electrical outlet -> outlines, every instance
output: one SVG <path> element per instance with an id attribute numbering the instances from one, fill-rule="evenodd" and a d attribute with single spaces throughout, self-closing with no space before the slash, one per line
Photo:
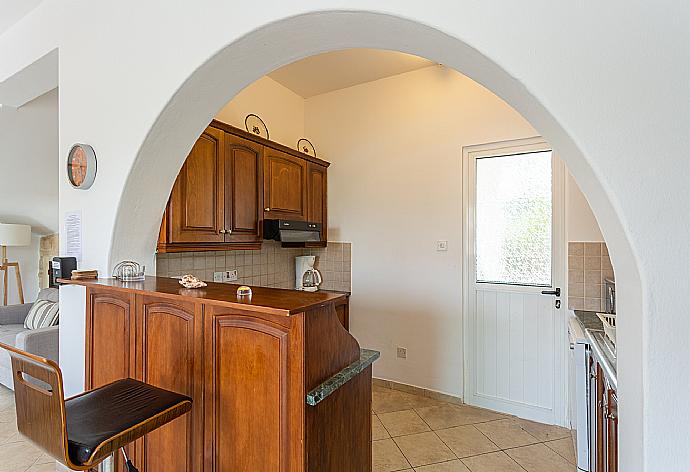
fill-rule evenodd
<path id="1" fill-rule="evenodd" d="M 439 251 L 447 251 L 448 249 L 448 241 L 446 240 L 438 240 L 436 243 L 436 250 Z"/>
<path id="2" fill-rule="evenodd" d="M 225 272 L 214 272 L 213 277 L 213 282 L 223 282 L 223 280 Z"/>
<path id="3" fill-rule="evenodd" d="M 406 359 L 407 357 L 407 349 L 403 347 L 397 347 L 397 357 L 402 359 Z"/>
<path id="4" fill-rule="evenodd" d="M 223 273 L 223 282 L 229 282 L 238 280 L 238 271 L 236 270 L 231 270 Z"/>

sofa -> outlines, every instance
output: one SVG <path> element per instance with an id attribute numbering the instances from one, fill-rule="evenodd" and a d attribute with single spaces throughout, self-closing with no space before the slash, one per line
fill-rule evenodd
<path id="1" fill-rule="evenodd" d="M 31 330 L 24 328 L 24 321 L 33 303 L 8 306 L 0 306 L 0 342 L 37 355 L 51 359 L 57 362 L 59 353 L 59 326 L 54 326 Z M 9 354 L 4 350 L 0 349 L 0 384 L 13 390 L 13 379 Z M 37 299 L 58 302 L 59 298 L 59 290 L 54 288 L 46 288 L 39 292 Z"/>

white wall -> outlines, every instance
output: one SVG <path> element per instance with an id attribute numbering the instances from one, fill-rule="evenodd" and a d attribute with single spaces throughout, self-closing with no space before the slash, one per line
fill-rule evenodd
<path id="1" fill-rule="evenodd" d="M 351 328 L 361 345 L 381 351 L 383 356 L 374 366 L 375 376 L 456 395 L 462 396 L 461 240 L 462 202 L 462 146 L 534 136 L 536 132 L 518 113 L 489 91 L 457 72 L 435 66 L 309 98 L 306 102 L 305 129 L 321 156 L 333 163 L 329 169 L 329 238 L 353 242 Z M 435 252 L 435 240 L 449 240 L 448 252 Z M 396 359 L 396 346 L 407 347 L 407 360 Z"/>
<path id="2" fill-rule="evenodd" d="M 329 235 L 331 240 L 354 241 L 354 291 L 352 317 L 353 332 L 364 346 L 382 350 L 383 356 L 374 366 L 375 376 L 457 395 L 462 394 L 462 344 L 457 341 L 461 322 L 461 300 L 456 293 L 460 287 L 461 200 L 460 148 L 467 145 L 536 135 L 534 129 L 503 101 L 476 83 L 456 72 L 437 67 L 421 70 L 315 97 L 305 100 L 272 79 L 264 77 L 247 87 L 218 113 L 217 119 L 243 128 L 245 115 L 256 112 L 268 122 L 273 137 L 294 137 L 282 142 L 294 148 L 298 135 L 303 137 L 306 120 L 309 138 L 316 144 L 319 156 L 332 162 L 329 172 Z M 581 197 L 570 201 L 569 219 L 574 235 L 600 233 L 592 212 L 571 176 L 568 193 Z M 422 317 L 416 310 L 418 285 L 422 277 L 410 272 L 435 275 L 435 302 Z M 449 239 L 451 250 L 446 255 L 434 252 L 435 239 Z M 430 172 L 423 178 L 434 192 L 420 182 L 419 163 L 425 163 Z M 408 347 L 408 360 L 395 359 L 396 346 Z M 397 255 L 411 250 L 412 254 L 402 260 Z M 435 233 L 428 228 L 431 219 L 436 225 Z M 409 228 L 409 221 L 426 223 Z M 429 154 L 434 154 L 433 165 L 429 165 Z M 432 115 L 435 126 L 429 126 Z M 390 107 L 393 103 L 406 105 Z M 385 300 L 378 296 L 387 293 Z"/>
<path id="3" fill-rule="evenodd" d="M 39 287 L 38 271 L 40 235 L 58 232 L 58 91 L 53 90 L 16 109 L 1 107 L 0 115 L 0 222 L 26 224 L 32 226 L 32 245 L 27 247 L 8 247 L 8 260 L 20 262 L 25 299 L 28 302 L 35 300 Z M 12 268 L 9 280 L 9 304 L 19 303 L 14 272 Z"/>
<path id="4" fill-rule="evenodd" d="M 158 222 L 172 183 L 196 136 L 223 105 L 248 84 L 277 67 L 310 54 L 347 47 L 389 48 L 420 55 L 458 69 L 503 97 L 536 127 L 561 153 L 594 210 L 611 251 L 619 292 L 618 358 L 621 440 L 621 471 L 686 470 L 690 457 L 685 439 L 690 433 L 690 405 L 676 400 L 685 393 L 690 344 L 685 341 L 690 325 L 684 291 L 689 284 L 687 230 L 690 225 L 690 188 L 687 184 L 690 116 L 690 61 L 686 27 L 690 20 L 690 2 L 558 2 L 531 0 L 504 3 L 451 0 L 376 2 L 369 0 L 341 0 L 270 2 L 263 8 L 238 8 L 232 2 L 174 2 L 107 2 L 46 0 L 21 21 L 0 36 L 0 82 L 48 52 L 60 47 L 60 156 L 76 141 L 93 143 L 99 156 L 99 178 L 86 193 L 70 189 L 61 171 L 60 212 L 81 208 L 84 214 L 85 264 L 106 272 L 122 257 L 146 258 L 154 244 Z M 74 391 L 73 375 L 84 372 L 82 358 L 63 364 L 68 393 Z M 83 330 L 77 322 L 70 342 L 83 346 Z M 80 322 L 84 316 L 77 309 L 71 317 Z M 649 157 L 654 156 L 654 171 L 649 172 Z M 80 34 L 74 34 L 73 25 L 80 24 Z"/>
<path id="5" fill-rule="evenodd" d="M 263 120 L 269 131 L 270 139 L 295 149 L 298 140 L 304 136 L 304 99 L 290 90 L 269 77 L 264 76 L 244 89 L 230 102 L 217 113 L 216 119 L 245 130 L 245 117 L 249 114 L 256 114 Z"/>
<path id="6" fill-rule="evenodd" d="M 40 236 L 32 233 L 31 245 L 23 247 L 7 247 L 7 254 L 9 262 L 19 262 L 21 271 L 23 291 L 25 303 L 34 302 L 39 290 L 39 285 L 38 266 L 39 258 Z M 20 302 L 18 294 L 15 272 L 14 267 L 9 270 L 8 299 L 8 304 L 12 305 Z M 3 291 L 0 286 L 0 293 Z M 2 278 L 1 272 L 0 279 Z"/>
<path id="7" fill-rule="evenodd" d="M 54 90 L 41 96 L 17 109 L 0 108 L 0 204 L 0 222 L 31 225 L 34 233 L 46 235 L 58 232 L 58 167 L 60 161 L 58 157 L 58 91 Z"/>
<path id="8" fill-rule="evenodd" d="M 586 198 L 578 186 L 571 174 L 568 173 L 566 179 L 566 186 L 567 190 L 566 199 L 566 204 L 568 209 L 567 222 L 567 227 L 568 241 L 605 242 L 598 223 Z"/>

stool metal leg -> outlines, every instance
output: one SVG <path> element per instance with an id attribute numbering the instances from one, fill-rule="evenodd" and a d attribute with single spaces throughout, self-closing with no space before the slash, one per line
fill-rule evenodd
<path id="1" fill-rule="evenodd" d="M 135 468 L 133 464 L 128 458 L 124 447 L 121 447 L 120 449 L 122 453 L 125 460 L 126 472 L 140 472 Z"/>
<path id="2" fill-rule="evenodd" d="M 114 456 L 115 455 L 111 454 L 102 461 L 98 466 L 98 472 L 113 472 L 115 471 L 114 466 Z"/>

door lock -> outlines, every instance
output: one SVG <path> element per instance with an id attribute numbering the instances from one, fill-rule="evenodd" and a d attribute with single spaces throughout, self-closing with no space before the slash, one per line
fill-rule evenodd
<path id="1" fill-rule="evenodd" d="M 556 309 L 560 309 L 561 307 L 561 300 L 559 299 L 558 298 L 555 302 L 555 307 Z"/>

